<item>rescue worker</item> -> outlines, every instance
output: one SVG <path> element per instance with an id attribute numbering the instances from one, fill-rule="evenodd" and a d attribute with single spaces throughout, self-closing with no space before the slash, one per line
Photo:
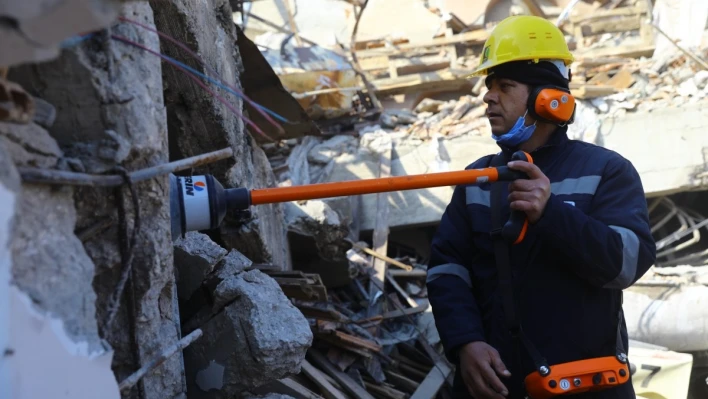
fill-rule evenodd
<path id="1" fill-rule="evenodd" d="M 649 226 L 647 205 L 639 175 L 631 163 L 616 152 L 589 143 L 568 139 L 566 123 L 554 123 L 534 116 L 528 98 L 535 88 L 548 85 L 568 89 L 573 58 L 560 30 L 546 19 L 530 16 L 513 16 L 499 23 L 486 42 L 480 65 L 474 74 L 486 77 L 487 92 L 484 96 L 493 137 L 507 161 L 516 150 L 524 150 L 532 156 L 532 162 L 517 161 L 506 163 L 510 168 L 527 173 L 529 178 L 502 184 L 502 220 L 507 220 L 512 209 L 525 212 L 529 222 L 525 239 L 510 249 L 514 301 L 520 325 L 526 337 L 550 365 L 615 354 L 618 331 L 625 349 L 628 345 L 626 324 L 617 317 L 621 308 L 621 292 L 642 276 L 655 261 L 656 250 Z M 454 390 L 456 397 L 491 398 L 524 398 L 524 377 L 535 370 L 532 359 L 510 332 L 505 321 L 503 297 L 499 290 L 493 245 L 491 237 L 490 183 L 457 187 L 433 238 L 431 259 L 428 268 L 427 287 L 436 325 L 447 357 L 456 367 Z M 603 391 L 577 394 L 572 398 L 635 399 L 631 381 Z M 474 161 L 467 169 L 488 167 L 494 153 Z"/>

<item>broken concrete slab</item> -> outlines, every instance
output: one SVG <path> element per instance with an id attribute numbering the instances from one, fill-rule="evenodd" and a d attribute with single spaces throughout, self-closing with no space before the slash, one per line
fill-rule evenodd
<path id="1" fill-rule="evenodd" d="M 242 272 L 253 264 L 253 262 L 238 251 L 233 249 L 215 266 L 211 275 L 222 280 Z"/>
<path id="2" fill-rule="evenodd" d="M 216 289 L 223 281 L 236 275 L 242 272 L 253 264 L 250 260 L 238 251 L 233 248 L 227 255 L 220 260 L 206 276 L 196 276 L 196 288 L 193 292 L 187 299 L 181 298 L 180 307 L 180 314 L 181 318 L 189 323 L 195 323 L 199 325 L 201 320 L 207 319 L 211 314 L 209 308 L 213 302 L 213 294 Z"/>
<path id="3" fill-rule="evenodd" d="M 338 213 L 333 210 L 327 202 L 319 200 L 311 200 L 301 204 L 290 202 L 284 204 L 285 210 L 285 216 L 289 231 L 304 236 L 310 237 L 318 249 L 319 255 L 323 258 L 329 260 L 341 259 L 344 252 L 352 246 L 345 241 L 349 233 L 347 225 L 342 222 Z"/>
<path id="4" fill-rule="evenodd" d="M 343 197 L 323 200 L 311 200 L 300 204 L 293 202 L 284 204 L 289 232 L 288 237 L 293 258 L 293 268 L 302 272 L 319 274 L 325 286 L 330 287 L 348 284 L 351 280 L 348 262 L 344 254 L 352 245 L 346 240 L 353 239 L 350 227 L 354 225 L 354 216 L 351 199 Z"/>
<path id="5" fill-rule="evenodd" d="M 180 238 L 175 241 L 174 250 L 174 262 L 177 273 L 177 285 L 178 295 L 180 299 L 185 301 L 189 299 L 202 283 L 206 276 L 213 271 L 215 265 L 227 255 L 228 251 L 212 241 L 210 237 L 204 234 L 197 232 L 187 232 L 184 238 Z"/>
<path id="6" fill-rule="evenodd" d="M 307 155 L 307 160 L 312 163 L 327 164 L 331 162 L 333 158 L 345 153 L 355 150 L 358 145 L 358 141 L 356 137 L 345 135 L 337 135 L 325 141 L 315 145 L 309 151 Z"/>
<path id="7" fill-rule="evenodd" d="M 256 269 L 230 277 L 219 285 L 215 294 L 217 308 L 224 305 L 223 310 L 202 326 L 203 337 L 185 350 L 185 363 L 189 396 L 197 398 L 231 398 L 241 392 L 261 386 L 290 374 L 299 373 L 301 363 L 313 339 L 309 324 L 300 311 L 291 304 L 274 279 Z"/>
<path id="8" fill-rule="evenodd" d="M 631 161 L 640 175 L 645 192 L 649 198 L 685 191 L 704 189 L 708 187 L 708 175 L 701 177 L 708 169 L 708 163 L 706 156 L 708 152 L 708 135 L 704 134 L 708 126 L 708 115 L 705 111 L 705 104 L 686 105 L 679 109 L 657 109 L 651 112 L 643 112 L 629 113 L 621 117 L 609 118 L 601 121 L 600 132 L 595 143 L 602 146 L 616 151 Z M 657 149 L 661 149 L 662 161 L 659 166 L 653 157 Z"/>

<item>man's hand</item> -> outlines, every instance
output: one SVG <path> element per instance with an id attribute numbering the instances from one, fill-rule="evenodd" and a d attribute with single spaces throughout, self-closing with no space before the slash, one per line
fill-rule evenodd
<path id="1" fill-rule="evenodd" d="M 501 360 L 498 351 L 483 341 L 478 341 L 467 344 L 461 348 L 459 354 L 460 358 L 461 376 L 471 395 L 476 398 L 481 399 L 502 399 L 508 395 L 508 391 L 497 375 L 498 374 L 508 378 L 511 375 Z"/>
<path id="2" fill-rule="evenodd" d="M 509 187 L 509 194 L 508 199 L 510 203 L 510 209 L 524 211 L 527 215 L 530 224 L 536 223 L 541 217 L 551 193 L 550 186 L 550 181 L 536 165 L 523 161 L 513 161 L 507 164 L 509 168 L 523 172 L 527 174 L 530 179 L 518 179 L 511 183 Z"/>

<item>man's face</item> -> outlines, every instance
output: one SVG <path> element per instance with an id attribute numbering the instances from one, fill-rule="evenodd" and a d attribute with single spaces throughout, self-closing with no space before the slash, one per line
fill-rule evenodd
<path id="1" fill-rule="evenodd" d="M 529 93 L 529 86 L 509 79 L 503 79 L 493 78 L 488 91 L 483 98 L 484 102 L 488 104 L 486 114 L 490 122 L 492 133 L 496 135 L 501 135 L 506 133 L 512 128 L 519 118 L 523 116 L 526 112 Z"/>

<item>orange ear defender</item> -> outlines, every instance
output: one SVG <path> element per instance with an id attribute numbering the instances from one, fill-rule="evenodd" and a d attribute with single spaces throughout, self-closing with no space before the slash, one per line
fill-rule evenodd
<path id="1" fill-rule="evenodd" d="M 528 103 L 528 109 L 530 114 L 534 117 L 541 120 L 561 125 L 569 124 L 573 122 L 576 107 L 575 100 L 570 91 L 560 87 L 554 86 L 540 86 L 533 89 L 529 96 Z"/>
<path id="2" fill-rule="evenodd" d="M 620 361 L 616 355 L 570 362 L 551 366 L 549 372 L 544 376 L 537 371 L 528 375 L 524 382 L 527 393 L 533 399 L 547 399 L 562 395 L 605 390 L 628 382 L 631 377 L 628 363 Z"/>

